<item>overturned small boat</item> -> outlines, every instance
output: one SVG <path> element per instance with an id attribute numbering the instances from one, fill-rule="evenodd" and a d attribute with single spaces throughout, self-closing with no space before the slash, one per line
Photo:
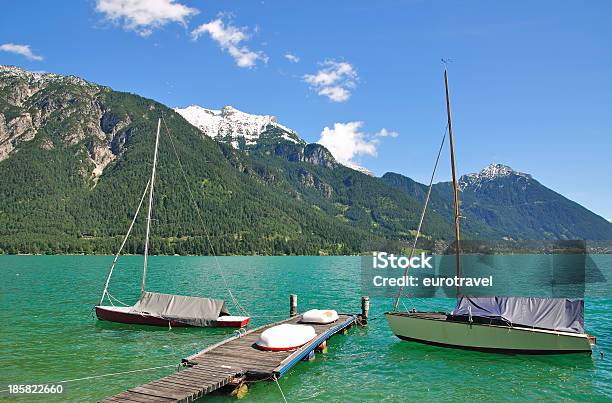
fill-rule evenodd
<path id="1" fill-rule="evenodd" d="M 325 310 L 313 309 L 303 313 L 300 321 L 301 323 L 322 324 L 329 324 L 335 322 L 339 317 L 337 311 L 333 310 Z"/>
<path id="2" fill-rule="evenodd" d="M 312 326 L 295 324 L 282 324 L 270 328 L 261 333 L 261 335 L 255 343 L 256 347 L 263 350 L 276 351 L 294 350 L 306 344 L 316 337 L 316 331 Z"/>
<path id="3" fill-rule="evenodd" d="M 191 296 L 174 295 L 145 291 L 147 270 L 149 243 L 155 179 L 161 123 L 161 117 L 158 122 L 151 177 L 142 195 L 138 207 L 122 243 L 112 263 L 107 277 L 99 304 L 95 308 L 97 319 L 119 323 L 174 327 L 242 327 L 247 325 L 250 320 L 243 308 L 239 305 L 228 287 L 229 293 L 237 307 L 243 311 L 244 316 L 231 316 L 224 300 Z M 133 306 L 129 306 L 112 296 L 108 290 L 113 271 L 120 255 L 129 237 L 146 196 L 148 191 L 148 209 L 146 225 L 146 235 L 144 249 L 144 258 L 140 298 Z M 103 305 L 107 298 L 110 305 Z M 195 209 L 198 205 L 194 203 Z"/>

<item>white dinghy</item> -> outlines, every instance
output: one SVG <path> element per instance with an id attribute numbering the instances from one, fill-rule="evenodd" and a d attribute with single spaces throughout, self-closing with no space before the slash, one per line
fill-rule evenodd
<path id="1" fill-rule="evenodd" d="M 301 323 L 324 324 L 329 324 L 334 322 L 339 319 L 338 313 L 334 310 L 325 310 L 313 309 L 308 311 L 303 314 L 301 319 Z"/>
<path id="2" fill-rule="evenodd" d="M 316 337 L 316 332 L 312 326 L 291 324 L 283 324 L 269 328 L 263 332 L 255 343 L 257 347 L 264 350 L 277 351 L 292 350 L 303 346 Z"/>

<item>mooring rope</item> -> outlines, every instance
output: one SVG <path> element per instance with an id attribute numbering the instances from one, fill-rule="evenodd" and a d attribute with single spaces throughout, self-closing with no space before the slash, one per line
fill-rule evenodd
<path id="1" fill-rule="evenodd" d="M 192 203 L 193 203 L 200 221 L 206 238 L 208 242 L 211 253 L 214 258 L 217 269 L 234 304 L 242 313 L 245 316 L 250 316 L 238 301 L 231 290 L 219 263 L 210 238 L 200 211 L 190 186 L 184 169 L 173 141 L 171 133 L 163 116 L 163 114 L 161 117 L 165 127 L 169 139 L 176 157 L 188 190 Z"/>
<path id="2" fill-rule="evenodd" d="M 279 390 L 282 396 L 284 402 L 287 403 L 289 402 L 287 400 L 280 385 L 276 376 L 273 376 L 272 378 L 275 382 L 278 387 Z"/>
<path id="3" fill-rule="evenodd" d="M 79 378 L 70 379 L 58 381 L 48 382 L 37 382 L 40 384 L 60 384 L 80 381 L 100 378 L 119 375 L 141 372 L 158 369 L 168 368 L 178 366 L 175 364 L 170 364 L 172 365 L 167 365 L 147 368 L 134 370 L 124 371 L 120 372 L 103 374 L 99 375 L 95 375 Z M 11 389 L 7 389 L 5 390 L 0 390 L 0 393 L 7 392 Z"/>

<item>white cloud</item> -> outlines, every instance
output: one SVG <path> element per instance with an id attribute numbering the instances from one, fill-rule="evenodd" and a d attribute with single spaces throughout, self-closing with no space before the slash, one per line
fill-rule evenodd
<path id="1" fill-rule="evenodd" d="M 8 52 L 18 54 L 23 56 L 30 60 L 39 61 L 43 60 L 42 56 L 34 54 L 31 49 L 29 45 L 25 45 L 9 43 L 0 45 L 0 51 Z"/>
<path id="2" fill-rule="evenodd" d="M 319 95 L 327 96 L 332 102 L 344 102 L 350 98 L 350 91 L 347 89 L 340 86 L 324 86 L 319 89 L 318 92 Z"/>
<path id="3" fill-rule="evenodd" d="M 297 63 L 301 60 L 300 59 L 299 57 L 295 55 L 290 53 L 286 53 L 284 56 L 286 59 L 293 63 Z"/>
<path id="4" fill-rule="evenodd" d="M 383 128 L 374 135 L 377 137 L 389 137 L 394 138 L 398 137 L 399 133 L 395 131 L 390 131 L 385 128 Z"/>
<path id="5" fill-rule="evenodd" d="M 321 133 L 318 143 L 326 147 L 339 162 L 345 165 L 352 166 L 356 165 L 354 158 L 360 156 L 365 155 L 376 156 L 379 139 L 372 139 L 365 133 L 361 131 L 363 124 L 360 120 L 346 123 L 335 123 L 333 128 L 325 127 Z"/>
<path id="6" fill-rule="evenodd" d="M 354 160 L 361 156 L 377 156 L 378 147 L 380 143 L 380 138 L 388 137 L 393 138 L 398 137 L 398 133 L 384 128 L 373 134 L 368 134 L 362 130 L 363 125 L 363 121 L 354 121 L 345 123 L 335 123 L 333 128 L 325 127 L 321 133 L 318 143 L 326 147 L 338 162 L 357 170 L 367 171 Z"/>
<path id="7" fill-rule="evenodd" d="M 123 23 L 125 29 L 135 31 L 140 35 L 145 37 L 151 34 L 155 28 L 159 28 L 169 23 L 175 22 L 184 25 L 189 17 L 198 13 L 197 9 L 188 7 L 173 0 L 97 0 L 96 7 L 96 11 L 105 14 L 106 18 L 117 23 Z"/>
<path id="8" fill-rule="evenodd" d="M 321 69 L 315 74 L 307 74 L 303 76 L 303 80 L 311 86 L 319 95 L 326 96 L 331 102 L 343 102 L 348 100 L 351 95 L 351 91 L 355 86 L 358 79 L 357 73 L 353 66 L 347 62 L 339 62 L 332 60 L 327 60 L 319 64 Z"/>
<path id="9" fill-rule="evenodd" d="M 217 42 L 222 49 L 227 51 L 232 56 L 239 67 L 243 67 L 250 68 L 256 65 L 257 59 L 267 63 L 268 57 L 262 52 L 255 52 L 250 50 L 247 46 L 241 45 L 242 42 L 248 40 L 249 36 L 246 28 L 233 26 L 231 23 L 226 24 L 219 18 L 199 26 L 192 31 L 192 39 L 197 40 L 202 34 L 209 34 L 212 39 Z"/>

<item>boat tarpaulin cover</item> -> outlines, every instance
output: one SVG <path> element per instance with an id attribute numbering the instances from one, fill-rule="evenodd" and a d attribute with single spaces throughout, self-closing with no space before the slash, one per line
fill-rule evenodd
<path id="1" fill-rule="evenodd" d="M 466 316 L 496 318 L 502 319 L 516 325 L 521 325 L 546 329 L 579 333 L 584 333 L 584 301 L 579 299 L 553 298 L 507 297 L 468 297 L 464 296 L 459 298 L 456 306 L 451 315 L 456 316 Z"/>
<path id="2" fill-rule="evenodd" d="M 133 310 L 140 312 L 145 312 L 153 316 L 201 327 L 209 326 L 213 322 L 221 315 L 230 315 L 224 300 L 197 297 L 166 294 L 150 292 L 144 292 L 138 302 L 133 306 Z"/>

